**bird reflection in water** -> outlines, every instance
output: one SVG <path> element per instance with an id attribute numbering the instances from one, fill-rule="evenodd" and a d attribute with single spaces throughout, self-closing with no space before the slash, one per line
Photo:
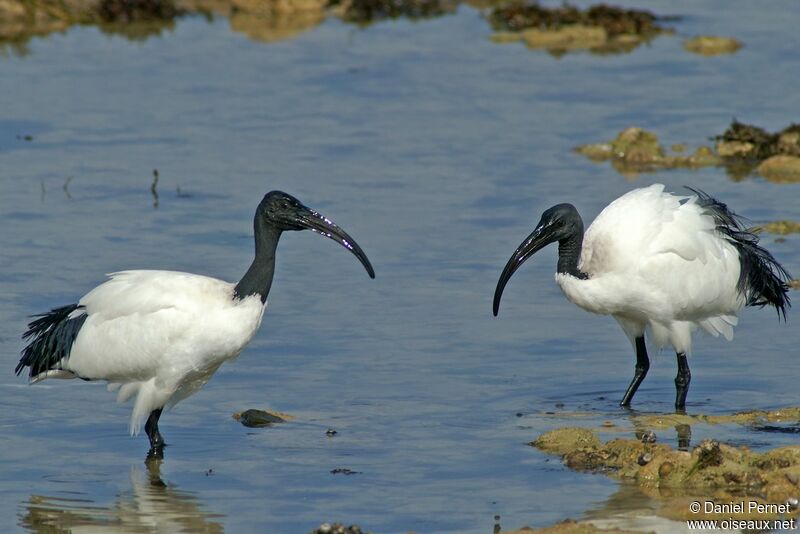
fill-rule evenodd
<path id="1" fill-rule="evenodd" d="M 131 490 L 120 492 L 113 503 L 105 505 L 87 498 L 31 494 L 29 501 L 23 504 L 19 525 L 29 531 L 38 533 L 67 532 L 77 533 L 96 532 L 112 533 L 117 532 L 189 532 L 220 533 L 225 532 L 222 523 L 214 520 L 224 516 L 207 512 L 194 493 L 181 490 L 164 482 L 160 474 L 161 460 L 152 459 L 145 462 L 146 472 L 135 466 L 130 472 Z"/>

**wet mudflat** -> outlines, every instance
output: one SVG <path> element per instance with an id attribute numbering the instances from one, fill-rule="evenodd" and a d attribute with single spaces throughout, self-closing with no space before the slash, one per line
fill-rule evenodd
<path id="1" fill-rule="evenodd" d="M 762 9 L 745 2 L 673 3 L 668 14 L 653 2 L 629 2 L 629 6 L 681 17 L 668 25 L 675 30 L 623 54 L 599 55 L 583 50 L 562 54 L 495 43 L 484 12 L 465 4 L 439 17 L 387 20 L 362 27 L 334 16 L 294 30 L 247 24 L 240 18 L 185 16 L 150 37 L 134 40 L 87 25 L 27 40 L 22 47 L 4 46 L 0 64 L 0 292 L 0 344 L 7 373 L 0 373 L 0 517 L 6 532 L 99 526 L 110 531 L 309 532 L 327 521 L 375 532 L 477 532 L 549 525 L 567 518 L 663 525 L 651 517 L 661 501 L 625 481 L 569 470 L 558 458 L 527 445 L 546 431 L 570 425 L 600 430 L 601 439 L 634 438 L 642 417 L 671 413 L 675 355 L 658 355 L 630 413 L 616 407 L 633 371 L 632 349 L 613 319 L 586 314 L 564 300 L 553 281 L 555 250 L 544 251 L 520 271 L 506 290 L 501 317 L 491 317 L 491 294 L 510 248 L 529 232 L 542 210 L 558 202 L 571 201 L 588 220 L 629 188 L 661 181 L 674 191 L 685 185 L 706 190 L 758 224 L 800 220 L 800 185 L 769 181 L 755 173 L 732 180 L 722 166 L 625 174 L 571 152 L 575 146 L 612 138 L 632 125 L 656 132 L 663 146 L 714 137 L 736 120 L 775 132 L 798 120 L 800 68 L 792 39 L 800 19 L 790 1 Z M 27 316 L 72 301 L 102 280 L 102 274 L 126 268 L 182 269 L 236 281 L 252 260 L 252 209 L 269 189 L 283 189 L 309 202 L 353 233 L 372 260 L 378 277 L 370 281 L 339 247 L 302 233 L 286 235 L 280 245 L 276 278 L 261 331 L 237 361 L 226 363 L 203 390 L 163 416 L 161 427 L 169 446 L 158 469 L 143 465 L 147 439 L 126 436 L 130 405 L 118 405 L 102 385 L 54 381 L 30 387 L 13 373 Z M 747 309 L 732 343 L 700 337 L 695 344 L 687 414 L 713 416 L 798 405 L 800 329 L 778 322 L 773 311 Z M 708 438 L 758 451 L 797 444 L 796 423 L 712 424 L 690 421 L 692 446 Z M 731 35 L 744 44 L 735 54 L 706 57 L 684 51 L 683 40 L 698 35 Z M 799 234 L 765 234 L 762 241 L 795 276 L 800 276 Z M 291 421 L 259 428 L 245 427 L 231 415 L 253 408 L 290 414 Z M 673 425 L 654 432 L 674 449 L 684 437 Z"/>

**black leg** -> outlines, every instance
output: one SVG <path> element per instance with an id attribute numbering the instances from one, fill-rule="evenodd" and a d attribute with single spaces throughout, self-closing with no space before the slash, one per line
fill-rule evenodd
<path id="1" fill-rule="evenodd" d="M 677 353 L 677 358 L 678 368 L 677 375 L 675 379 L 676 391 L 676 400 L 675 404 L 676 410 L 683 412 L 685 409 L 685 403 L 688 390 L 691 379 L 691 375 L 686 355 L 685 353 Z"/>
<path id="2" fill-rule="evenodd" d="M 640 336 L 635 339 L 636 353 L 636 363 L 634 376 L 619 406 L 630 406 L 630 403 L 638 388 L 646 376 L 649 369 L 650 364 L 646 349 L 644 336 Z"/>
<path id="3" fill-rule="evenodd" d="M 145 425 L 145 430 L 149 439 L 151 447 L 148 453 L 148 458 L 154 458 L 159 459 L 163 458 L 163 449 L 165 443 L 158 429 L 158 422 L 162 412 L 162 408 L 159 408 L 151 412 Z"/>

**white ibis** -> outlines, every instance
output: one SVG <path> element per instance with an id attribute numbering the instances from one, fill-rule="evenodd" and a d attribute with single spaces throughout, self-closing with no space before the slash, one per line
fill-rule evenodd
<path id="1" fill-rule="evenodd" d="M 632 190 L 614 201 L 601 212 L 585 233 L 581 218 L 572 204 L 559 204 L 545 211 L 535 229 L 515 251 L 502 272 L 494 293 L 493 314 L 497 315 L 503 290 L 513 273 L 531 256 L 546 245 L 558 241 L 559 247 L 556 280 L 568 300 L 592 313 L 613 315 L 635 347 L 636 359 L 634 378 L 619 404 L 627 407 L 647 373 L 649 364 L 644 337 L 646 329 L 657 348 L 670 344 L 677 354 L 676 409 L 683 412 L 691 376 L 686 355 L 691 351 L 691 334 L 699 327 L 713 335 L 732 339 L 738 313 L 743 307 L 772 305 L 785 320 L 789 302 L 787 282 L 790 276 L 768 251 L 759 245 L 757 236 L 745 228 L 743 220 L 723 204 L 703 192 L 690 189 L 694 195 L 684 197 L 664 192 L 664 185 L 656 184 L 649 187 Z"/>
<path id="2" fill-rule="evenodd" d="M 32 384 L 48 378 L 73 378 L 108 381 L 109 390 L 119 388 L 118 399 L 121 403 L 137 395 L 130 422 L 130 434 L 137 435 L 143 422 L 151 445 L 148 457 L 163 457 L 164 441 L 157 427 L 163 408 L 170 408 L 202 387 L 225 361 L 236 357 L 253 337 L 261 322 L 274 274 L 276 247 L 283 231 L 307 229 L 338 242 L 358 258 L 372 279 L 375 273 L 364 252 L 350 236 L 331 221 L 286 193 L 273 191 L 264 196 L 254 215 L 255 258 L 241 280 L 235 284 L 197 274 L 152 270 L 130 270 L 111 274 L 109 280 L 90 291 L 76 303 L 37 316 L 23 336 L 28 343 L 16 368 L 17 375 L 28 367 Z"/>

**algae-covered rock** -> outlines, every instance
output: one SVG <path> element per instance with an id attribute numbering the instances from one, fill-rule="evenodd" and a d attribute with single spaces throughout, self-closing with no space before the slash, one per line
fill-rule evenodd
<path id="1" fill-rule="evenodd" d="M 755 425 L 767 422 L 800 422 L 800 407 L 787 407 L 771 411 L 759 410 L 752 410 L 726 415 L 711 415 L 699 414 L 695 415 L 679 414 L 667 414 L 639 415 L 632 417 L 635 428 L 668 428 L 699 423 L 712 424 L 728 424 L 732 423 L 744 425 Z"/>
<path id="2" fill-rule="evenodd" d="M 575 151 L 584 155 L 595 161 L 611 160 L 615 163 L 635 169 L 651 168 L 663 163 L 665 156 L 664 151 L 659 142 L 657 136 L 653 133 L 638 127 L 629 127 L 619 133 L 615 139 L 609 142 L 576 146 Z"/>
<path id="3" fill-rule="evenodd" d="M 617 528 L 600 528 L 586 521 L 577 521 L 570 519 L 565 520 L 547 527 L 539 528 L 524 527 L 520 529 L 511 531 L 500 531 L 500 534 L 639 534 L 639 531 L 622 530 Z"/>
<path id="4" fill-rule="evenodd" d="M 774 182 L 787 182 L 789 183 L 800 182 L 800 157 L 789 155 L 775 155 L 761 162 L 756 169 L 758 173 L 765 177 L 768 180 Z"/>
<path id="5" fill-rule="evenodd" d="M 536 28 L 525 29 L 520 32 L 521 39 L 531 48 L 540 48 L 562 50 L 568 50 L 599 47 L 606 43 L 608 39 L 605 29 L 601 27 L 594 27 L 577 24 L 554 30 L 544 30 Z"/>
<path id="6" fill-rule="evenodd" d="M 673 153 L 668 153 L 660 143 L 656 134 L 638 127 L 629 127 L 618 134 L 616 138 L 608 142 L 582 145 L 578 146 L 574 150 L 595 162 L 608 161 L 622 174 L 628 176 L 634 176 L 638 173 L 662 169 L 685 168 L 697 168 L 707 166 L 714 166 L 722 164 L 722 159 L 707 146 L 700 146 L 691 154 L 684 154 L 686 147 L 682 144 L 673 149 Z"/>
<path id="7" fill-rule="evenodd" d="M 343 20 L 363 25 L 380 20 L 398 18 L 421 19 L 437 17 L 455 12 L 460 0 L 330 0 L 329 5 L 339 6 L 339 13 Z"/>
<path id="8" fill-rule="evenodd" d="M 739 50 L 742 46 L 741 42 L 734 38 L 715 36 L 697 36 L 692 38 L 686 39 L 683 43 L 684 48 L 691 52 L 706 56 L 714 56 L 724 54 L 732 54 Z"/>
<path id="9" fill-rule="evenodd" d="M 100 0 L 94 10 L 102 22 L 124 23 L 141 22 L 155 20 L 171 20 L 184 13 L 178 8 L 173 0 Z"/>
<path id="10" fill-rule="evenodd" d="M 761 161 L 778 154 L 791 155 L 800 155 L 800 125 L 792 124 L 777 133 L 770 133 L 759 127 L 734 120 L 722 135 L 716 136 L 718 154 L 726 157 L 751 158 Z"/>
<path id="11" fill-rule="evenodd" d="M 669 498 L 708 493 L 718 499 L 727 499 L 739 495 L 757 493 L 767 503 L 784 503 L 797 496 L 800 477 L 800 446 L 783 447 L 762 453 L 753 452 L 745 447 L 735 447 L 710 439 L 705 440 L 688 452 L 675 450 L 664 444 L 644 443 L 640 440 L 614 439 L 603 444 L 591 430 L 568 428 L 548 432 L 532 443 L 543 451 L 560 454 L 565 465 L 579 471 L 603 472 L 615 477 L 637 482 L 641 487 L 668 491 Z"/>
<path id="12" fill-rule="evenodd" d="M 794 233 L 800 233 L 800 222 L 798 222 L 787 220 L 780 220 L 767 223 L 758 226 L 757 229 L 764 232 L 781 235 L 786 235 Z"/>
<path id="13" fill-rule="evenodd" d="M 523 40 L 530 47 L 550 50 L 555 53 L 583 49 L 604 53 L 628 51 L 667 30 L 658 25 L 656 16 L 648 11 L 628 9 L 599 4 L 583 9 L 567 4 L 555 7 L 547 7 L 534 3 L 513 2 L 499 5 L 492 10 L 488 18 L 494 30 L 502 34 L 520 32 Z M 509 42 L 508 38 L 502 37 L 501 42 Z"/>
<path id="14" fill-rule="evenodd" d="M 654 164 L 663 160 L 664 152 L 656 135 L 653 133 L 637 127 L 631 127 L 622 131 L 612 143 L 612 149 L 614 157 L 632 164 Z"/>
<path id="15" fill-rule="evenodd" d="M 496 8 L 488 15 L 492 26 L 498 30 L 518 31 L 529 28 L 553 30 L 575 25 L 581 25 L 602 28 L 610 35 L 635 34 L 639 35 L 657 33 L 664 30 L 658 24 L 656 14 L 643 10 L 625 9 L 603 4 L 596 4 L 584 10 L 572 5 L 566 4 L 555 7 L 547 7 L 534 3 L 513 2 Z"/>
<path id="16" fill-rule="evenodd" d="M 553 430 L 542 435 L 529 444 L 545 452 L 562 455 L 579 448 L 599 446 L 601 443 L 598 437 L 592 430 L 576 427 L 568 427 Z"/>
<path id="17" fill-rule="evenodd" d="M 767 179 L 779 183 L 800 182 L 800 125 L 792 124 L 780 132 L 772 134 L 761 128 L 734 121 L 723 134 L 715 137 L 716 143 L 715 149 L 701 145 L 690 155 L 684 155 L 686 148 L 683 144 L 672 145 L 672 153 L 668 153 L 660 144 L 656 134 L 635 126 L 621 131 L 615 139 L 608 142 L 579 145 L 574 150 L 595 162 L 608 161 L 623 175 L 634 177 L 640 172 L 649 172 L 664 169 L 686 168 L 693 169 L 710 166 L 723 166 L 732 179 L 739 180 L 757 171 Z"/>

